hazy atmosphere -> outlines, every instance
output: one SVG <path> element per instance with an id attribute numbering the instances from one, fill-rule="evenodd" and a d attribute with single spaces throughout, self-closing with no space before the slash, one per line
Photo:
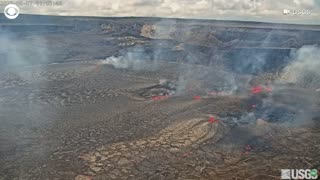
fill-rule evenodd
<path id="1" fill-rule="evenodd" d="M 26 5 L 20 7 L 21 13 L 55 15 L 80 16 L 134 16 L 161 17 L 184 18 L 199 18 L 210 19 L 233 20 L 260 21 L 290 23 L 315 24 L 319 24 L 320 17 L 319 15 L 320 1 L 316 0 L 231 0 L 148 0 L 119 0 L 115 1 L 109 0 L 59 0 L 63 4 L 52 6 L 40 6 L 36 2 L 32 3 L 32 6 Z M 312 13 L 305 15 L 300 15 L 291 13 L 290 15 L 283 15 L 283 9 L 288 9 L 292 11 L 309 11 Z M 2 0 L 0 2 L 6 2 Z"/>
<path id="2" fill-rule="evenodd" d="M 320 19 L 319 12 L 320 0 L 123 0 L 0 0 L 0 58 L 0 180 L 145 180 L 180 180 L 184 179 L 203 180 L 231 180 L 318 179 L 320 171 Z"/>

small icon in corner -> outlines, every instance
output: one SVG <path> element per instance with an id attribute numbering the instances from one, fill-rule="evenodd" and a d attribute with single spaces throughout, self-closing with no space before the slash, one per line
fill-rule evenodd
<path id="1" fill-rule="evenodd" d="M 284 15 L 288 15 L 292 12 L 288 9 L 284 9 L 283 12 Z"/>
<path id="2" fill-rule="evenodd" d="M 19 15 L 19 11 L 20 11 L 17 5 L 13 4 L 10 4 L 6 6 L 4 10 L 4 12 L 5 16 L 9 19 L 14 19 L 18 17 Z"/>
<path id="3" fill-rule="evenodd" d="M 291 176 L 290 169 L 281 169 L 281 179 L 284 180 L 290 180 L 291 178 Z"/>

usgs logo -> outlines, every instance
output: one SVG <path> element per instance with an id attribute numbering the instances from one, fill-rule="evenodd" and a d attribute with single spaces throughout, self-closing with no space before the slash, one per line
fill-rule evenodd
<path id="1" fill-rule="evenodd" d="M 298 179 L 317 179 L 318 177 L 318 170 L 314 169 L 282 169 L 281 172 L 281 179 L 285 180 Z"/>

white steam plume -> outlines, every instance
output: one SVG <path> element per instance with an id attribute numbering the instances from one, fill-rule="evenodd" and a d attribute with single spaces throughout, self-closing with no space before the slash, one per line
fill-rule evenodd
<path id="1" fill-rule="evenodd" d="M 319 47 L 312 45 L 314 46 L 304 46 L 296 51 L 292 53 L 293 60 L 292 63 L 287 66 L 284 70 L 283 77 L 289 82 L 294 83 L 299 86 L 301 87 L 308 88 L 312 88 L 319 89 L 320 87 L 320 49 Z"/>

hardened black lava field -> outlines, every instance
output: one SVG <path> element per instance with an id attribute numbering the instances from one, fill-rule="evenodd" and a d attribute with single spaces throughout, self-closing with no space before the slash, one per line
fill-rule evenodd
<path id="1" fill-rule="evenodd" d="M 313 58 L 312 53 L 319 54 L 320 26 L 289 25 L 231 21 L 215 21 L 148 18 L 112 18 L 66 17 L 21 15 L 14 23 L 0 19 L 0 153 L 0 180 L 25 179 L 75 180 L 142 179 L 280 179 L 280 169 L 300 168 L 320 169 L 320 113 L 320 80 L 312 68 L 301 72 L 300 64 L 304 62 L 304 67 L 310 67 L 306 58 Z"/>

